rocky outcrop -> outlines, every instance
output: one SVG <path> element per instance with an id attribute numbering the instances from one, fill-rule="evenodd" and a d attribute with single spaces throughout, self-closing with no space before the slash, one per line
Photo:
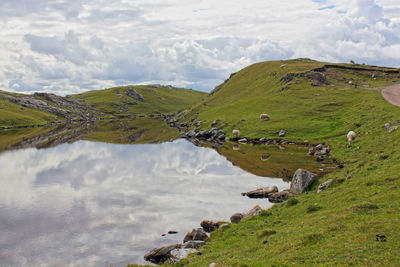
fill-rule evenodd
<path id="1" fill-rule="evenodd" d="M 271 187 L 267 187 L 259 188 L 255 190 L 243 193 L 242 192 L 242 196 L 246 196 L 250 198 L 268 198 L 268 196 L 269 194 L 278 192 L 278 190 L 277 186 L 269 186 Z"/>
<path id="2" fill-rule="evenodd" d="M 315 71 L 310 71 L 312 72 L 300 73 L 288 73 L 283 77 L 279 80 L 284 84 L 288 84 L 289 83 L 296 78 L 300 78 L 304 77 L 308 78 L 311 83 L 313 86 L 317 86 L 328 85 L 329 83 L 326 78 L 326 77 L 323 73 Z"/>
<path id="3" fill-rule="evenodd" d="M 179 244 L 173 244 L 175 245 L 162 246 L 164 247 L 156 248 L 154 249 L 145 255 L 144 258 L 145 260 L 156 264 L 161 264 L 168 260 L 172 256 L 171 253 L 174 249 L 180 248 L 181 245 Z"/>
<path id="4" fill-rule="evenodd" d="M 204 228 L 196 228 L 186 234 L 183 241 L 185 243 L 192 240 L 197 240 L 204 241 L 208 239 L 208 235 L 207 234 L 203 229 Z"/>
<path id="5" fill-rule="evenodd" d="M 146 101 L 143 96 L 134 89 L 135 88 L 129 87 L 126 91 L 126 95 L 127 95 L 132 98 L 138 101 L 145 102 L 146 102 Z"/>
<path id="6" fill-rule="evenodd" d="M 332 182 L 334 180 L 330 179 L 328 180 L 323 183 L 321 183 L 318 187 L 317 193 L 319 193 L 326 189 Z"/>
<path id="7" fill-rule="evenodd" d="M 279 192 L 269 194 L 268 199 L 270 202 L 275 203 L 279 203 L 283 202 L 287 200 L 294 195 L 289 189 L 286 189 Z"/>
<path id="8" fill-rule="evenodd" d="M 90 106 L 85 103 L 84 101 L 77 98 L 71 96 L 63 97 L 52 94 L 44 93 L 36 93 L 33 95 L 16 96 L 10 95 L 0 95 L 3 99 L 25 107 L 36 109 L 44 111 L 60 116 L 71 119 L 75 116 L 79 117 L 86 120 L 91 117 L 92 112 Z"/>
<path id="9" fill-rule="evenodd" d="M 317 175 L 306 170 L 301 169 L 297 169 L 295 173 L 291 182 L 290 188 L 290 192 L 294 194 L 295 195 L 305 192 L 308 187 L 317 179 Z"/>

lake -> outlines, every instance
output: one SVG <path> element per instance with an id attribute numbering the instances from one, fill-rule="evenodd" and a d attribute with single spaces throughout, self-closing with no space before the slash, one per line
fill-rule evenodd
<path id="1" fill-rule="evenodd" d="M 228 220 L 233 213 L 247 211 L 257 204 L 265 209 L 273 205 L 265 199 L 250 199 L 239 194 L 260 187 L 275 185 L 281 190 L 289 187 L 288 181 L 260 176 L 260 169 L 270 170 L 269 163 L 254 157 L 255 164 L 245 163 L 248 171 L 255 168 L 258 175 L 245 171 L 238 166 L 243 156 L 261 152 L 272 148 L 258 146 L 255 153 L 252 145 L 242 145 L 241 151 L 233 151 L 229 144 L 217 149 L 196 146 L 183 139 L 155 144 L 115 144 L 78 139 L 97 139 L 105 131 L 95 133 L 88 131 L 85 135 L 66 140 L 66 143 L 54 144 L 54 138 L 49 135 L 40 142 L 37 137 L 22 138 L 17 145 L 9 146 L 20 149 L 3 151 L 0 156 L 0 263 L 5 266 L 125 266 L 129 263 L 144 263 L 143 255 L 155 247 L 182 242 L 184 235 L 193 228 L 197 228 L 203 219 Z M 162 236 L 170 230 L 177 230 L 178 234 Z M 286 155 L 293 158 L 290 148 Z M 5 133 L 1 133 L 0 138 L 5 139 Z M 313 165 L 316 160 L 308 159 Z M 231 155 L 237 152 L 238 158 Z M 62 131 L 65 138 L 66 132 Z"/>

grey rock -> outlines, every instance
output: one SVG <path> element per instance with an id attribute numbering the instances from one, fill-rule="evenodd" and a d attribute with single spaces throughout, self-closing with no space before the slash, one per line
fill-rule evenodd
<path id="1" fill-rule="evenodd" d="M 188 232 L 185 236 L 183 242 L 185 243 L 191 240 L 199 240 L 203 241 L 207 239 L 208 237 L 208 236 L 205 231 L 201 228 L 195 228 L 197 229 L 193 229 L 192 232 Z"/>
<path id="2" fill-rule="evenodd" d="M 211 124 L 211 128 L 212 127 L 216 126 L 218 122 L 216 121 L 218 120 L 214 120 Z"/>
<path id="3" fill-rule="evenodd" d="M 317 193 L 319 193 L 326 189 L 332 182 L 334 180 L 330 179 L 328 180 L 323 183 L 321 183 L 318 187 Z"/>
<path id="4" fill-rule="evenodd" d="M 233 214 L 230 218 L 230 221 L 233 223 L 239 223 L 244 217 L 245 216 L 241 213 L 237 213 Z"/>
<path id="5" fill-rule="evenodd" d="M 306 170 L 301 169 L 297 169 L 295 173 L 291 182 L 290 189 L 291 193 L 295 195 L 302 193 L 317 179 L 317 175 Z"/>
<path id="6" fill-rule="evenodd" d="M 287 200 L 288 199 L 293 196 L 293 193 L 289 192 L 291 191 L 287 189 L 279 192 L 269 194 L 268 199 L 270 202 L 275 203 L 280 203 Z"/>
<path id="7" fill-rule="evenodd" d="M 389 128 L 388 131 L 390 133 L 399 128 L 397 127 L 399 126 L 393 126 Z"/>
<path id="8" fill-rule="evenodd" d="M 197 250 L 196 249 L 188 248 L 181 248 L 179 249 L 175 249 L 170 252 L 170 264 L 175 264 L 179 262 L 181 260 L 187 257 L 189 254 L 197 252 Z"/>
<path id="9" fill-rule="evenodd" d="M 286 131 L 283 129 L 280 130 L 278 135 L 280 136 L 278 137 L 284 137 L 286 135 Z"/>
<path id="10" fill-rule="evenodd" d="M 142 102 L 146 102 L 146 101 L 143 96 L 134 89 L 135 88 L 129 87 L 126 91 L 126 95 L 127 95 L 134 99 Z"/>
<path id="11" fill-rule="evenodd" d="M 173 244 L 175 245 L 162 246 L 164 247 L 156 248 L 154 249 L 145 255 L 144 258 L 145 260 L 156 264 L 161 264 L 168 260 L 170 257 L 171 259 L 171 251 L 175 249 L 180 248 L 181 245 L 177 244 Z"/>
<path id="12" fill-rule="evenodd" d="M 201 126 L 201 121 L 196 121 L 194 124 L 195 127 L 197 127 Z"/>

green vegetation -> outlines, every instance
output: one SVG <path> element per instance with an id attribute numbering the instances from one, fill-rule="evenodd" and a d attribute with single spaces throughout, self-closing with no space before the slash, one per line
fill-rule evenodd
<path id="1" fill-rule="evenodd" d="M 56 115 L 46 112 L 31 108 L 21 106 L 17 104 L 8 101 L 2 98 L 1 95 L 5 94 L 10 95 L 19 95 L 17 94 L 13 94 L 0 91 L 0 123 L 0 127 L 9 127 L 25 125 L 29 126 L 30 125 L 40 125 L 45 124 L 51 121 L 55 121 L 59 118 Z"/>
<path id="2" fill-rule="evenodd" d="M 112 117 L 121 116 L 128 116 L 134 114 L 160 114 L 175 113 L 197 102 L 207 95 L 206 93 L 192 90 L 167 86 L 156 87 L 150 86 L 127 86 L 123 87 L 118 87 L 107 89 L 87 92 L 82 94 L 74 95 L 74 96 L 82 99 L 96 110 Z M 128 96 L 126 92 L 129 87 L 133 89 L 143 96 L 145 102 L 136 100 L 129 96 Z"/>
<path id="3" fill-rule="evenodd" d="M 400 129 L 390 132 L 382 126 L 388 122 L 400 121 L 400 108 L 387 103 L 377 90 L 366 90 L 374 87 L 400 83 L 399 74 L 380 72 L 383 68 L 364 66 L 377 72 L 375 81 L 367 71 L 330 68 L 324 72 L 330 85 L 312 86 L 307 77 L 294 78 L 285 90 L 279 91 L 285 85 L 279 80 L 290 72 L 302 72 L 321 67 L 325 64 L 307 60 L 291 60 L 255 64 L 244 69 L 233 76 L 214 93 L 186 114 L 184 120 L 202 120 L 202 128 L 207 128 L 213 120 L 220 120 L 223 128 L 229 135 L 234 127 L 240 130 L 241 136 L 275 138 L 280 129 L 285 129 L 288 133 L 283 139 L 297 141 L 323 142 L 331 146 L 333 156 L 346 164 L 345 168 L 325 176 L 319 183 L 331 178 L 333 182 L 327 189 L 317 195 L 317 183 L 306 193 L 296 196 L 296 200 L 274 205 L 271 209 L 225 229 L 212 233 L 211 240 L 201 252 L 190 256 L 177 265 L 207 266 L 214 261 L 219 266 L 311 266 L 315 265 L 332 266 L 400 266 L 400 196 L 398 192 L 400 185 Z M 352 145 L 347 144 L 346 135 L 349 130 L 356 131 L 357 137 Z M 277 232 L 267 237 L 267 243 L 258 237 L 265 229 Z M 388 237 L 386 242 L 375 241 L 378 232 Z M 260 113 L 268 113 L 272 119 L 265 121 L 259 120 Z M 357 82 L 357 87 L 348 83 L 350 79 Z M 354 65 L 340 64 L 349 67 Z"/>

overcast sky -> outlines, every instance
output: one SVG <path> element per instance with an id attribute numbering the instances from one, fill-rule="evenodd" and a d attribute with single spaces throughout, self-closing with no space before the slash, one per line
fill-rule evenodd
<path id="1" fill-rule="evenodd" d="M 303 57 L 332 62 L 347 62 L 351 59 L 359 63 L 400 67 L 400 0 L 255 0 L 251 1 L 225 0 L 145 0 L 111 0 L 0 0 L 0 89 L 19 92 L 45 91 L 60 94 L 69 94 L 119 85 L 158 83 L 209 91 L 227 78 L 229 74 L 255 62 Z"/>

